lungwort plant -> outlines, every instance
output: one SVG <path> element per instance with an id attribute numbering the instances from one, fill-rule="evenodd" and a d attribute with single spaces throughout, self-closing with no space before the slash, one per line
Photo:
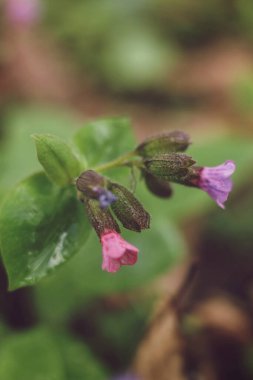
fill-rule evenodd
<path id="1" fill-rule="evenodd" d="M 189 135 L 179 131 L 169 132 L 147 139 L 136 147 L 126 131 L 130 129 L 126 119 L 111 119 L 89 124 L 77 132 L 70 145 L 58 137 L 50 134 L 36 134 L 32 136 L 36 146 L 38 159 L 44 170 L 25 179 L 11 192 L 3 203 L 0 215 L 0 244 L 4 264 L 8 274 L 10 290 L 24 286 L 34 284 L 63 264 L 83 247 L 93 227 L 102 245 L 102 270 L 109 272 L 117 272 L 123 265 L 134 265 L 138 259 L 139 249 L 121 236 L 121 227 L 138 233 L 146 229 L 152 228 L 152 217 L 133 193 L 137 181 L 143 181 L 150 192 L 159 197 L 168 198 L 172 195 L 171 182 L 202 189 L 222 208 L 232 188 L 231 176 L 236 168 L 232 160 L 215 167 L 205 167 L 197 165 L 193 158 L 185 153 L 190 143 Z M 87 255 L 100 254 L 97 252 L 87 252 Z M 141 260 L 148 260 L 144 255 Z"/>

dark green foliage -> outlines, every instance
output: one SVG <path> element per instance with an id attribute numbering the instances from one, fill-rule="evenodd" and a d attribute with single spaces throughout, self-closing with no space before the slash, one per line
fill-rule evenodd
<path id="1" fill-rule="evenodd" d="M 9 279 L 9 285 L 11 289 L 33 284 L 54 270 L 58 266 L 63 264 L 69 258 L 80 250 L 88 236 L 90 228 L 87 218 L 84 213 L 83 208 L 76 198 L 74 188 L 60 188 L 48 180 L 45 174 L 41 173 L 28 178 L 19 184 L 11 193 L 4 203 L 1 209 L 0 220 L 0 244 L 5 266 L 7 270 Z"/>
<path id="2" fill-rule="evenodd" d="M 82 380 L 86 379 L 99 380 L 103 380 L 107 377 L 107 372 L 98 361 L 94 359 L 88 348 L 83 344 L 64 334 L 54 334 L 49 330 L 45 328 L 36 328 L 21 333 L 17 333 L 6 337 L 3 342 L 0 349 L 0 375 L 1 379 L 10 380 L 33 380 L 37 379 L 58 380 Z"/>

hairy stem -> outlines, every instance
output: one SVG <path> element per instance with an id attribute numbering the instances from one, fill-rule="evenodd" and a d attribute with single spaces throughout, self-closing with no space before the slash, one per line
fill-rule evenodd
<path id="1" fill-rule="evenodd" d="M 132 151 L 128 153 L 121 156 L 116 159 L 100 165 L 94 168 L 95 171 L 98 172 L 103 172 L 110 169 L 119 167 L 124 166 L 139 166 L 140 168 L 140 160 L 132 160 L 133 157 L 136 156 L 136 152 L 134 151 Z"/>

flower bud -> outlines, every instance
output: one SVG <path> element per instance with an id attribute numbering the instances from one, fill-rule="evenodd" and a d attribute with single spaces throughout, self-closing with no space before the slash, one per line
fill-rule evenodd
<path id="1" fill-rule="evenodd" d="M 81 164 L 79 160 L 74 153 L 69 145 L 65 143 L 62 139 L 56 136 L 49 134 L 35 134 L 31 136 L 35 141 L 38 159 L 40 163 L 43 167 L 48 177 L 54 182 L 60 186 L 64 186 L 72 183 L 73 179 L 80 174 L 81 168 Z"/>
<path id="2" fill-rule="evenodd" d="M 122 225 L 126 228 L 137 232 L 141 232 L 141 230 L 149 228 L 150 224 L 150 215 L 146 211 L 141 204 L 135 197 L 131 192 L 124 187 L 120 185 L 115 183 L 111 183 L 110 188 L 115 195 L 116 195 L 117 199 L 111 206 L 112 209 L 117 218 L 121 221 Z"/>
<path id="3" fill-rule="evenodd" d="M 106 184 L 105 178 L 92 170 L 87 170 L 80 175 L 76 182 L 77 189 L 81 192 L 87 197 L 98 200 L 101 208 L 106 208 L 112 204 L 116 199 L 115 195 L 105 188 Z"/>
<path id="4" fill-rule="evenodd" d="M 101 209 L 98 202 L 95 200 L 84 197 L 84 203 L 86 208 L 87 214 L 91 224 L 95 230 L 99 238 L 107 231 L 115 231 L 119 233 L 120 232 L 120 228 L 108 209 Z"/>
<path id="5" fill-rule="evenodd" d="M 160 178 L 159 178 L 148 172 L 143 170 L 143 177 L 145 181 L 145 183 L 149 191 L 155 195 L 161 198 L 169 198 L 172 194 L 172 190 L 170 185 L 168 181 L 165 181 Z"/>
<path id="6" fill-rule="evenodd" d="M 169 154 L 163 154 L 155 156 L 151 159 L 147 159 L 144 163 L 148 172 L 166 181 L 181 182 L 189 173 L 189 169 L 195 162 L 191 157 L 181 153 L 173 153 Z"/>
<path id="7" fill-rule="evenodd" d="M 78 178 L 76 182 L 77 189 L 83 193 L 88 197 L 95 199 L 97 198 L 97 189 L 103 187 L 104 187 L 105 183 L 104 177 L 92 170 L 88 170 L 84 172 L 78 177 Z"/>
<path id="8" fill-rule="evenodd" d="M 164 154 L 172 152 L 181 152 L 185 151 L 188 147 L 190 143 L 189 137 L 186 133 L 179 131 L 173 131 L 173 132 L 161 134 L 162 135 L 152 137 L 146 140 L 137 147 L 136 152 L 143 157 L 148 158 L 154 156 L 158 154 Z"/>

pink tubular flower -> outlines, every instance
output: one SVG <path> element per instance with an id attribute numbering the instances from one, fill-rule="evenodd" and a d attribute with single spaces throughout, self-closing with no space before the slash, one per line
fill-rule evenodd
<path id="1" fill-rule="evenodd" d="M 115 231 L 106 231 L 101 235 L 102 253 L 103 258 L 102 269 L 112 273 L 118 271 L 122 265 L 132 265 L 136 263 L 139 250 L 135 247 L 126 241 Z"/>
<path id="2" fill-rule="evenodd" d="M 233 185 L 230 176 L 235 172 L 236 166 L 234 162 L 229 160 L 218 166 L 214 167 L 205 167 L 200 170 L 200 176 L 198 184 L 198 187 L 207 192 L 211 198 L 215 200 L 215 201 L 221 208 L 225 208 L 224 204 L 227 200 Z"/>
<path id="3" fill-rule="evenodd" d="M 10 22 L 20 24 L 33 24 L 33 23 L 38 21 L 41 11 L 41 5 L 39 0 L 5 0 L 6 17 Z"/>

